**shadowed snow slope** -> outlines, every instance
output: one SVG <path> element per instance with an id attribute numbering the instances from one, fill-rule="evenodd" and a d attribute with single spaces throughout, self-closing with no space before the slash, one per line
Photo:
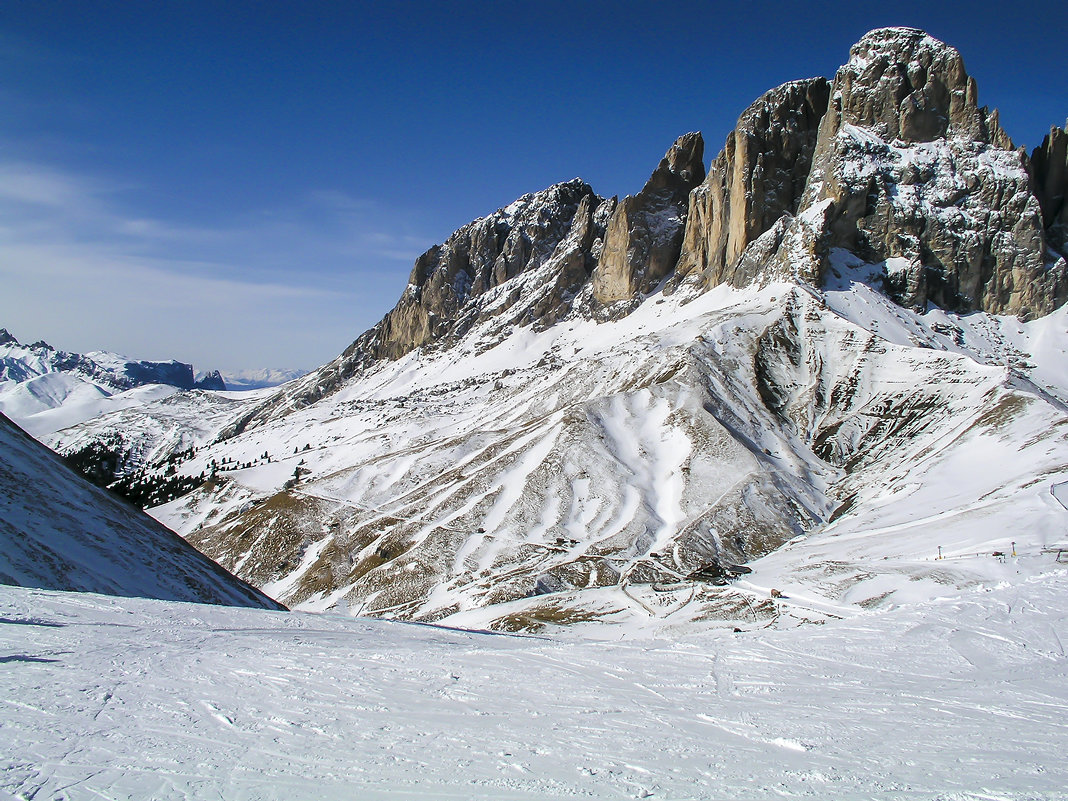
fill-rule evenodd
<path id="1" fill-rule="evenodd" d="M 227 573 L 158 522 L 77 476 L 57 457 L 0 414 L 0 582 L 24 586 L 227 605 L 278 608 L 270 599 Z"/>

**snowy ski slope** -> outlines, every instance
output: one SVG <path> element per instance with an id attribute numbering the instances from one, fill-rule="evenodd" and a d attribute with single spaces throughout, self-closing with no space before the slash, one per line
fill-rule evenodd
<path id="1" fill-rule="evenodd" d="M 793 629 L 716 633 L 692 631 L 684 638 L 647 638 L 623 625 L 613 630 L 613 641 L 500 635 L 333 615 L 285 614 L 0 587 L 0 790 L 18 798 L 113 799 L 376 799 L 715 798 L 1016 799 L 1065 799 L 1068 695 L 1067 569 L 1039 554 L 1005 562 L 1006 579 L 939 600 Z"/>

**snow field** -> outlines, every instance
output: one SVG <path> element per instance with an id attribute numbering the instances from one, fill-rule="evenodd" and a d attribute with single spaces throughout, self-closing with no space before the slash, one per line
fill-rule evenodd
<path id="1" fill-rule="evenodd" d="M 0 753 L 5 754 L 0 788 L 17 797 L 95 798 L 360 799 L 711 798 L 1064 799 L 1068 773 L 1062 756 L 1068 746 L 1068 659 L 1065 655 L 1068 571 L 1045 565 L 1037 574 L 945 599 L 792 630 L 648 639 L 623 625 L 617 643 L 507 636 L 330 615 L 272 613 L 0 587 Z"/>

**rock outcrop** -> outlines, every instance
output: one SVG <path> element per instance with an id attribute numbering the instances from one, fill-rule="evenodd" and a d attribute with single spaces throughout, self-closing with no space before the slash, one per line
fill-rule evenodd
<path id="1" fill-rule="evenodd" d="M 705 177 L 703 158 L 703 140 L 700 133 L 687 133 L 674 143 L 640 192 L 620 201 L 608 223 L 603 249 L 592 277 L 593 299 L 604 305 L 631 299 L 650 291 L 675 268 L 681 251 L 689 194 Z"/>
<path id="2" fill-rule="evenodd" d="M 1068 179 L 1068 126 L 1064 129 L 1053 127 L 1040 146 L 1033 151 L 1031 158 L 1036 195 L 1041 206 L 1043 223 L 1045 227 L 1049 244 L 1061 255 L 1068 255 Z"/>
<path id="3" fill-rule="evenodd" d="M 994 114 L 978 106 L 976 88 L 956 50 L 915 29 L 896 28 L 873 31 L 852 48 L 850 61 L 839 70 L 833 85 L 830 108 L 823 119 L 799 219 L 787 234 L 769 268 L 820 285 L 831 268 L 831 252 L 839 247 L 871 263 L 893 262 L 897 266 L 888 272 L 886 285 L 899 303 L 923 309 L 929 301 L 949 310 L 1016 314 L 1025 318 L 1048 313 L 1068 299 L 1068 268 L 1063 261 L 1050 265 L 1046 255 L 1042 209 L 1032 190 L 1027 157 L 1012 149 Z"/>
<path id="4" fill-rule="evenodd" d="M 417 259 L 406 290 L 396 307 L 382 320 L 372 346 L 373 357 L 395 359 L 416 348 L 450 334 L 461 335 L 464 329 L 461 320 L 475 321 L 463 313 L 471 300 L 523 273 L 535 269 L 550 258 L 571 229 L 572 222 L 581 209 L 585 224 L 601 200 L 586 183 L 576 179 L 523 197 L 503 209 L 460 228 L 441 245 L 433 247 Z M 589 275 L 584 270 L 582 276 L 572 276 L 580 284 Z"/>
<path id="5" fill-rule="evenodd" d="M 788 83 L 766 93 L 743 112 L 703 183 L 690 193 L 683 247 L 676 271 L 678 279 L 699 272 L 706 288 L 728 282 L 740 287 L 754 278 L 748 269 L 737 270 L 747 246 L 774 226 L 783 216 L 795 214 L 806 184 L 820 122 L 828 105 L 829 85 L 823 77 Z M 743 266 L 759 268 L 753 259 Z"/>
<path id="6" fill-rule="evenodd" d="M 199 389 L 221 391 L 225 391 L 227 388 L 224 380 L 221 374 L 218 370 L 214 370 L 195 380 L 195 387 Z"/>

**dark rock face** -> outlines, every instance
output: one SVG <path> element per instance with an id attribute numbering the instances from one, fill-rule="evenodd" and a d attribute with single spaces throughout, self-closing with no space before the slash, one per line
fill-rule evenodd
<path id="1" fill-rule="evenodd" d="M 719 156 L 712 165 L 704 182 L 690 194 L 684 241 L 677 268 L 678 278 L 700 272 L 704 286 L 711 287 L 727 282 L 741 287 L 754 278 L 747 269 L 738 270 L 745 249 L 784 216 L 795 214 L 806 183 L 820 123 L 828 104 L 829 84 L 823 77 L 785 84 L 766 93 L 743 112 Z"/>
<path id="2" fill-rule="evenodd" d="M 608 223 L 602 251 L 592 278 L 593 299 L 604 305 L 626 300 L 650 291 L 675 268 L 681 251 L 689 194 L 705 177 L 703 161 L 703 140 L 700 133 L 688 133 L 677 140 L 662 160 L 641 191 L 620 201 Z"/>
<path id="3" fill-rule="evenodd" d="M 822 122 L 812 166 L 798 219 L 787 234 L 770 268 L 819 285 L 827 273 L 833 248 L 842 248 L 873 264 L 895 260 L 888 277 L 891 290 L 901 304 L 923 309 L 929 301 L 953 311 L 981 310 L 1027 317 L 1046 314 L 1068 299 L 1068 267 L 1063 263 L 1047 264 L 1041 204 L 1032 192 L 1026 157 L 1014 150 L 992 114 L 977 106 L 975 85 L 956 50 L 915 29 L 874 30 L 852 48 L 850 62 L 839 70 L 832 87 L 831 105 Z"/>
<path id="4" fill-rule="evenodd" d="M 227 388 L 220 372 L 216 370 L 206 374 L 194 382 L 195 387 L 199 389 L 221 391 L 225 391 Z"/>
<path id="5" fill-rule="evenodd" d="M 551 269 L 537 281 L 532 281 L 527 293 L 530 300 L 529 313 L 516 321 L 544 327 L 553 324 L 570 311 L 572 303 L 579 292 L 589 281 L 597 262 L 597 254 L 603 245 L 608 223 L 618 204 L 614 198 L 594 203 L 595 196 L 584 197 L 572 220 L 570 231 L 554 252 L 551 262 Z"/>
<path id="6" fill-rule="evenodd" d="M 165 362 L 132 361 L 125 363 L 124 372 L 132 387 L 153 383 L 170 385 L 183 389 L 192 389 L 197 386 L 191 365 L 175 361 Z"/>
<path id="7" fill-rule="evenodd" d="M 1042 210 L 1042 219 L 1050 246 L 1062 255 L 1068 255 L 1068 183 L 1068 126 L 1064 129 L 1053 127 L 1041 145 L 1033 151 L 1031 159 L 1035 192 Z"/>

